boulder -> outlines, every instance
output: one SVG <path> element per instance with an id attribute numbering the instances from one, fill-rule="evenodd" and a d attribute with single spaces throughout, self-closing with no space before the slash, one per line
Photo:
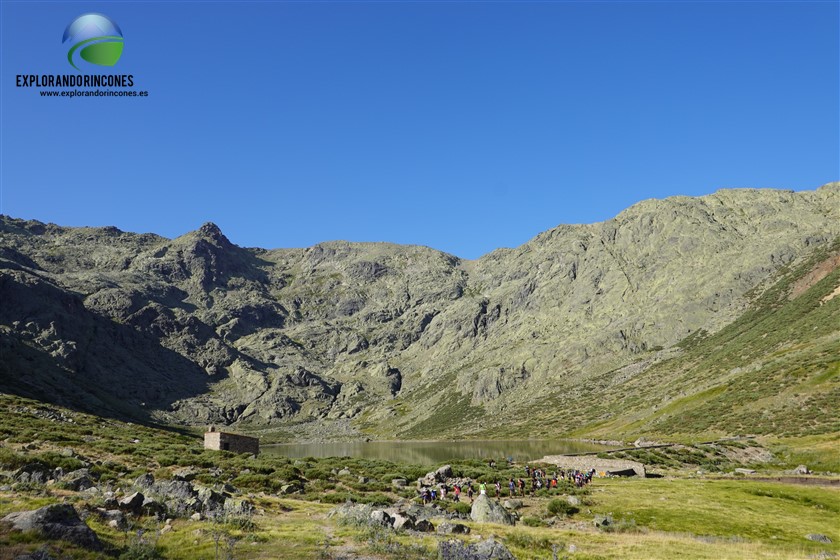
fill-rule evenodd
<path id="1" fill-rule="evenodd" d="M 145 500 L 145 497 L 142 493 L 137 492 L 125 497 L 118 501 L 118 509 L 124 512 L 128 512 L 136 514 L 140 513 L 143 504 Z"/>
<path id="2" fill-rule="evenodd" d="M 470 529 L 468 526 L 458 523 L 443 522 L 438 525 L 436 532 L 442 534 L 470 534 Z"/>
<path id="3" fill-rule="evenodd" d="M 567 503 L 573 506 L 580 506 L 581 504 L 581 500 L 576 496 L 568 495 L 570 496 L 566 496 L 566 499 Z"/>
<path id="4" fill-rule="evenodd" d="M 147 473 L 140 476 L 135 480 L 134 485 L 135 486 L 142 489 L 151 489 L 155 482 L 154 476 L 150 473 Z"/>
<path id="5" fill-rule="evenodd" d="M 451 478 L 453 474 L 452 469 L 450 465 L 445 465 L 433 471 L 431 471 L 418 480 L 419 486 L 430 486 L 436 483 L 446 481 L 447 478 Z"/>
<path id="6" fill-rule="evenodd" d="M 747 475 L 751 475 L 756 474 L 756 471 L 752 469 L 744 468 L 736 468 L 734 472 L 740 474 Z"/>
<path id="7" fill-rule="evenodd" d="M 482 523 L 494 523 L 510 525 L 515 525 L 513 516 L 503 507 L 499 504 L 491 500 L 485 495 L 479 495 L 473 502 L 470 514 L 471 520 Z"/>
<path id="8" fill-rule="evenodd" d="M 793 470 L 793 474 L 798 475 L 805 475 L 810 474 L 810 471 L 806 465 L 799 465 Z"/>
<path id="9" fill-rule="evenodd" d="M 404 478 L 397 478 L 391 480 L 391 484 L 393 487 L 400 488 L 405 488 L 407 485 L 407 480 Z"/>
<path id="10" fill-rule="evenodd" d="M 474 544 L 466 544 L 460 540 L 443 541 L 438 544 L 438 556 L 440 560 L 516 560 L 510 551 L 502 544 L 496 541 L 492 537 Z"/>
<path id="11" fill-rule="evenodd" d="M 198 470 L 192 467 L 185 467 L 174 471 L 172 475 L 175 480 L 181 481 L 185 481 L 189 482 L 195 479 L 198 474 L 199 474 Z"/>
<path id="12" fill-rule="evenodd" d="M 299 484 L 293 483 L 285 484 L 281 486 L 280 490 L 280 494 L 288 495 L 289 494 L 295 494 L 301 492 L 301 488 Z"/>
<path id="13" fill-rule="evenodd" d="M 95 486 L 95 482 L 88 469 L 78 469 L 80 470 L 73 471 L 64 475 L 62 482 L 67 489 L 78 492 L 84 490 L 86 490 Z"/>
<path id="14" fill-rule="evenodd" d="M 811 541 L 823 543 L 827 544 L 831 544 L 832 540 L 827 536 L 823 534 L 808 534 L 804 537 Z"/>
<path id="15" fill-rule="evenodd" d="M 593 522 L 595 527 L 599 528 L 612 526 L 613 522 L 612 517 L 600 515 L 595 517 Z"/>
<path id="16" fill-rule="evenodd" d="M 415 522 L 414 530 L 421 532 L 434 532 L 435 528 L 432 522 L 427 519 L 422 519 Z"/>
<path id="17" fill-rule="evenodd" d="M 32 463 L 25 465 L 16 471 L 15 471 L 12 477 L 16 482 L 39 484 L 45 484 L 51 477 L 52 471 L 44 465 L 39 463 Z"/>
<path id="18" fill-rule="evenodd" d="M 503 507 L 509 510 L 517 510 L 523 506 L 522 500 L 516 499 L 508 499 L 503 502 Z"/>
<path id="19" fill-rule="evenodd" d="M 141 507 L 141 511 L 143 515 L 152 516 L 162 516 L 166 513 L 166 509 L 164 505 L 156 500 L 146 497 L 142 503 Z"/>
<path id="20" fill-rule="evenodd" d="M 412 516 L 408 515 L 399 512 L 394 514 L 393 515 L 393 528 L 398 531 L 403 530 L 414 530 L 414 519 Z"/>
<path id="21" fill-rule="evenodd" d="M 120 510 L 116 509 L 111 510 L 99 509 L 95 511 L 99 517 L 107 524 L 111 527 L 121 530 L 127 529 L 128 525 L 125 516 Z"/>
<path id="22" fill-rule="evenodd" d="M 226 497 L 223 495 L 210 488 L 204 487 L 197 488 L 197 498 L 200 500 L 204 507 L 205 511 L 214 511 L 224 507 Z"/>
<path id="23" fill-rule="evenodd" d="M 378 525 L 385 527 L 391 527 L 393 524 L 393 520 L 389 514 L 382 510 L 373 510 L 370 514 L 370 519 L 373 524 Z"/>
<path id="24" fill-rule="evenodd" d="M 252 502 L 246 499 L 229 497 L 225 499 L 224 506 L 224 510 L 226 513 L 238 516 L 250 516 L 254 511 L 254 506 Z"/>
<path id="25" fill-rule="evenodd" d="M 79 517 L 74 508 L 68 504 L 55 504 L 35 510 L 11 513 L 2 519 L 12 524 L 13 528 L 22 531 L 34 531 L 48 539 L 63 540 L 90 550 L 101 550 L 102 546 L 95 532 L 90 529 Z"/>

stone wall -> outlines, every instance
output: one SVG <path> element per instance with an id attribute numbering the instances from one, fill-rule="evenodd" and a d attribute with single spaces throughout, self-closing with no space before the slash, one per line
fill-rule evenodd
<path id="1" fill-rule="evenodd" d="M 257 438 L 230 433 L 220 432 L 211 427 L 209 431 L 204 434 L 204 447 L 207 449 L 223 451 L 230 451 L 234 453 L 248 453 L 259 454 L 259 439 Z"/>

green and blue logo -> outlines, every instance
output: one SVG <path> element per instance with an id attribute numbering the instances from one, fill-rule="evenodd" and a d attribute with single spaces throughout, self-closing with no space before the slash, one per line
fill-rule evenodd
<path id="1" fill-rule="evenodd" d="M 68 61 L 77 71 L 82 71 L 77 65 L 79 58 L 91 64 L 102 66 L 114 66 L 122 54 L 124 42 L 123 35 L 117 24 L 105 15 L 94 13 L 88 13 L 80 16 L 68 25 L 64 33 L 62 43 L 69 42 L 70 48 L 67 54 Z"/>

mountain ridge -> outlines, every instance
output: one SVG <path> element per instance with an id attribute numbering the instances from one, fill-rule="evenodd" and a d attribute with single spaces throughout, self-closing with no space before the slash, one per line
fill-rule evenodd
<path id="1" fill-rule="evenodd" d="M 297 249 L 238 248 L 212 222 L 174 239 L 123 232 L 116 228 L 71 228 L 0 217 L 0 296 L 16 303 L 0 309 L 0 350 L 6 358 L 0 389 L 46 399 L 63 398 L 82 408 L 109 405 L 116 413 L 168 422 L 234 424 L 241 429 L 292 434 L 303 438 L 461 436 L 483 432 L 478 424 L 491 418 L 502 423 L 523 410 L 534 395 L 573 393 L 614 370 L 673 352 L 677 344 L 700 331 L 714 334 L 733 322 L 752 305 L 748 293 L 775 281 L 779 272 L 829 245 L 840 233 L 840 183 L 830 183 L 814 191 L 725 190 L 704 196 L 643 200 L 602 223 L 556 226 L 516 248 L 495 250 L 471 261 L 423 246 L 335 241 Z M 62 382 L 79 390 L 60 398 Z M 122 391 L 102 391 L 116 377 Z M 448 418 L 452 425 L 442 431 L 438 423 Z M 91 328 L 102 338 L 91 342 Z"/>

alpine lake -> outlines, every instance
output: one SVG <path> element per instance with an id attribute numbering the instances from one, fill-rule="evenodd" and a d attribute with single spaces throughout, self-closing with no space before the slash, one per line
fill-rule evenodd
<path id="1" fill-rule="evenodd" d="M 430 465 L 465 459 L 505 461 L 509 460 L 520 462 L 537 460 L 547 455 L 593 453 L 605 451 L 616 448 L 595 443 L 566 440 L 532 440 L 504 441 L 495 440 L 491 441 L 387 441 L 353 442 L 305 443 L 265 445 L 261 447 L 261 453 L 296 458 L 312 457 L 316 458 L 333 457 L 349 457 L 385 460 L 398 463 Z"/>

